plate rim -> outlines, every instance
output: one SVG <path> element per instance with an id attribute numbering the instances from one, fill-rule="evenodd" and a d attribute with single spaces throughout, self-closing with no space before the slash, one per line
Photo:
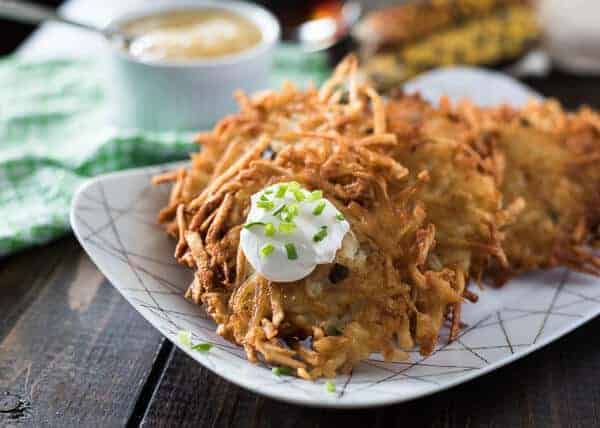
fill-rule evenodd
<path id="1" fill-rule="evenodd" d="M 119 278 L 112 278 L 96 260 L 82 235 L 81 225 L 76 215 L 82 196 L 95 185 L 103 181 L 149 174 L 150 171 L 164 169 L 190 162 L 185 161 L 124 170 L 101 175 L 87 180 L 78 187 L 72 200 L 70 212 L 70 223 L 76 238 L 92 261 L 104 276 L 119 293 L 152 327 L 156 329 L 175 346 L 195 361 L 211 372 L 238 386 L 257 394 L 282 402 L 316 408 L 343 409 L 357 409 L 379 407 L 411 401 L 444 391 L 492 372 L 524 357 L 544 347 L 569 333 L 598 316 L 600 309 L 591 312 L 575 321 L 560 328 L 523 350 L 460 376 L 443 384 L 426 388 L 414 394 L 395 397 L 386 397 L 364 403 L 353 401 L 327 400 L 316 401 L 305 397 L 290 397 L 283 395 L 278 395 L 268 390 L 263 390 L 258 386 L 249 381 L 245 381 L 242 377 L 229 376 L 224 372 L 220 372 L 206 364 L 199 360 L 194 353 L 184 347 L 160 327 L 151 321 L 147 313 L 139 311 L 134 302 L 115 284 L 119 282 Z M 490 315 L 480 321 L 488 319 Z"/>

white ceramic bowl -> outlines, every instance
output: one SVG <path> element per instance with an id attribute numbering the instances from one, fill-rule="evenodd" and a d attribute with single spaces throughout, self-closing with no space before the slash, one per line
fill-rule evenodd
<path id="1" fill-rule="evenodd" d="M 145 62 L 132 56 L 116 44 L 112 44 L 108 60 L 109 90 L 112 103 L 111 117 L 115 125 L 125 128 L 140 128 L 154 131 L 167 130 L 195 130 L 209 127 L 220 118 L 236 109 L 233 92 L 239 89 L 250 92 L 267 88 L 273 53 L 280 36 L 280 28 L 277 20 L 271 13 L 254 4 L 231 1 L 223 2 L 196 0 L 169 0 L 153 2 L 137 11 L 120 17 L 110 23 L 109 27 L 118 27 L 133 19 L 170 10 L 207 7 L 227 10 L 243 16 L 255 24 L 262 33 L 262 40 L 255 46 L 242 52 L 213 59 L 197 60 L 186 62 Z"/>

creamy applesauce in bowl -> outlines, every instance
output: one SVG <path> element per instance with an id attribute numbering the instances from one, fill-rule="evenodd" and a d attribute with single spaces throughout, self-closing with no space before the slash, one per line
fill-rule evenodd
<path id="1" fill-rule="evenodd" d="M 215 120 L 236 110 L 236 105 L 232 95 L 237 89 L 250 93 L 268 88 L 273 52 L 279 40 L 280 30 L 278 21 L 270 12 L 255 4 L 233 1 L 221 2 L 198 0 L 157 0 L 132 13 L 116 18 L 109 26 L 125 36 L 111 40 L 108 75 L 113 108 L 111 114 L 114 124 L 122 128 L 140 128 L 153 131 L 174 130 L 196 130 L 211 126 Z"/>
<path id="2" fill-rule="evenodd" d="M 254 47 L 259 44 L 262 38 L 261 30 L 249 19 L 235 12 L 223 9 L 211 8 L 173 10 L 149 15 L 134 19 L 124 24 L 121 29 L 131 38 L 127 47 L 130 55 L 144 61 L 168 61 L 185 62 L 203 59 L 218 58 L 238 53 Z"/>

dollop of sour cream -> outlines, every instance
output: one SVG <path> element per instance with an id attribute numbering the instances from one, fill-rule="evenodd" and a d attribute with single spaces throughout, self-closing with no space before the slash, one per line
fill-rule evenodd
<path id="1" fill-rule="evenodd" d="M 331 202 L 324 198 L 321 191 L 308 191 L 296 182 L 287 182 L 270 186 L 251 196 L 251 207 L 240 235 L 240 245 L 248 261 L 256 271 L 269 280 L 276 282 L 290 282 L 299 280 L 310 274 L 318 264 L 332 263 L 336 254 L 342 245 L 343 238 L 350 229 L 349 224 Z"/>

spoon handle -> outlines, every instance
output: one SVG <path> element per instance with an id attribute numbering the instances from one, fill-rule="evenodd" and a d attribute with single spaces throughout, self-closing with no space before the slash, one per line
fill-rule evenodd
<path id="1" fill-rule="evenodd" d="M 12 0 L 0 0 L 0 17 L 1 17 L 25 23 L 36 24 L 48 21 L 60 22 L 88 30 L 103 33 L 101 29 L 88 24 L 72 20 L 58 14 L 56 10 L 28 2 Z"/>

